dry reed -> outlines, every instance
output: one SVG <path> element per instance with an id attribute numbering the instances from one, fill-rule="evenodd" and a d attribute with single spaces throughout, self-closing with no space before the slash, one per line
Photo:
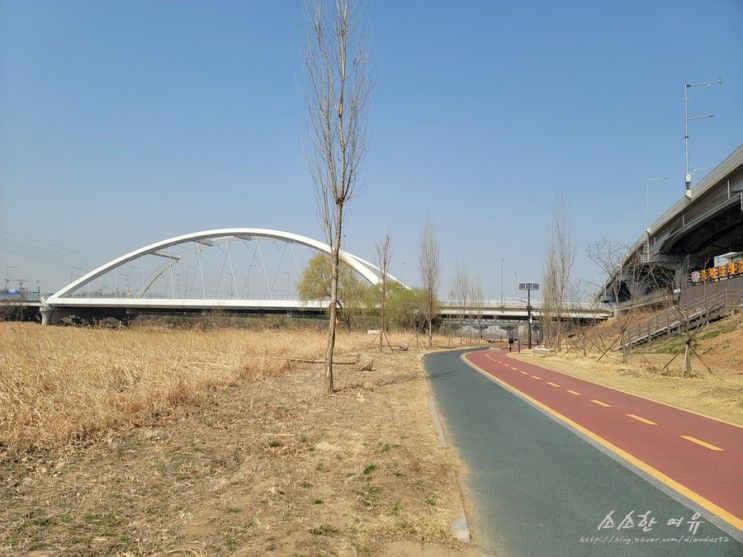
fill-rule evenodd
<path id="1" fill-rule="evenodd" d="M 175 410 L 202 402 L 211 390 L 262 377 L 287 368 L 287 358 L 318 358 L 323 352 L 325 337 L 321 331 L 258 331 L 227 329 L 213 331 L 177 330 L 159 328 L 111 330 L 52 327 L 42 327 L 27 323 L 0 323 L 0 448 L 16 450 L 57 447 L 71 442 L 102 438 L 109 430 L 127 429 L 172 416 Z M 340 334 L 338 341 L 338 352 L 349 351 L 370 342 L 364 335 Z"/>

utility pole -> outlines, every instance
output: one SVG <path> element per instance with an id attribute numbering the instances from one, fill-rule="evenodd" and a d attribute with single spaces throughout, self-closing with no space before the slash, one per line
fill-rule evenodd
<path id="1" fill-rule="evenodd" d="M 722 85 L 722 80 L 718 78 L 719 80 L 702 83 L 690 83 L 687 81 L 684 82 L 684 139 L 685 161 L 684 179 L 685 181 L 685 194 L 687 198 L 691 199 L 691 192 L 692 176 L 689 170 L 688 139 L 689 141 L 688 122 L 692 120 L 696 120 L 715 117 L 714 113 L 693 117 L 689 117 L 688 112 L 688 106 L 689 100 L 693 97 L 689 93 L 689 89 L 697 87 L 706 88 L 713 85 Z"/>

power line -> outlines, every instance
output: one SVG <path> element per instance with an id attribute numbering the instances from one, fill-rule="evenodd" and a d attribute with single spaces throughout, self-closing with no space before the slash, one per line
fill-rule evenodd
<path id="1" fill-rule="evenodd" d="M 0 233 L 11 235 L 21 239 L 44 245 L 57 249 L 59 249 L 75 254 L 84 256 L 87 259 L 89 259 L 89 254 L 61 246 L 53 244 L 39 240 L 13 232 L 0 228 Z"/>
<path id="2" fill-rule="evenodd" d="M 30 250 L 21 246 L 9 245 L 11 246 L 0 245 L 0 251 L 10 254 L 22 257 L 72 268 L 89 267 L 93 267 L 97 265 L 61 256 L 48 252 Z"/>

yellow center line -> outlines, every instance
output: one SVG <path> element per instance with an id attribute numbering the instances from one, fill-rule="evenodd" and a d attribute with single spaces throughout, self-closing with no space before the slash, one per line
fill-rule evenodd
<path id="1" fill-rule="evenodd" d="M 575 395 L 580 396 L 580 393 L 573 390 L 567 390 L 568 393 Z"/>
<path id="2" fill-rule="evenodd" d="M 554 387 L 560 387 L 560 385 L 552 382 L 546 382 L 550 385 Z"/>
<path id="3" fill-rule="evenodd" d="M 632 414 L 625 414 L 629 417 L 636 420 L 649 425 L 658 425 L 657 423 L 648 419 Z"/>
<path id="4" fill-rule="evenodd" d="M 713 451 L 723 451 L 723 449 L 721 448 L 701 440 L 691 436 L 682 435 L 681 438 L 682 438 L 699 445 Z"/>
<path id="5" fill-rule="evenodd" d="M 610 407 L 612 406 L 599 400 L 593 399 L 591 399 L 591 402 L 604 407 Z"/>
<path id="6" fill-rule="evenodd" d="M 541 378 L 537 376 L 533 375 L 531 377 L 537 380 L 541 380 Z"/>

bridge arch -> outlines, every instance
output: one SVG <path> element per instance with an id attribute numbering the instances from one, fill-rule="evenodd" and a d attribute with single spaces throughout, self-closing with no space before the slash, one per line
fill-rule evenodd
<path id="1" fill-rule="evenodd" d="M 138 258 L 148 255 L 160 255 L 167 258 L 172 256 L 160 253 L 160 251 L 177 245 L 195 242 L 209 245 L 212 240 L 231 238 L 250 240 L 254 238 L 264 238 L 280 240 L 303 245 L 325 253 L 331 253 L 330 246 L 325 243 L 299 234 L 263 228 L 222 228 L 190 233 L 170 238 L 153 243 L 127 253 L 102 265 L 73 281 L 49 297 L 45 302 L 49 307 L 68 299 L 70 294 L 100 277 Z M 373 286 L 381 283 L 381 271 L 376 265 L 341 249 L 340 258 Z M 169 267 L 166 261 L 149 280 L 149 285 Z M 388 275 L 389 279 L 400 283 L 395 277 Z M 149 286 L 142 286 L 145 292 Z"/>

